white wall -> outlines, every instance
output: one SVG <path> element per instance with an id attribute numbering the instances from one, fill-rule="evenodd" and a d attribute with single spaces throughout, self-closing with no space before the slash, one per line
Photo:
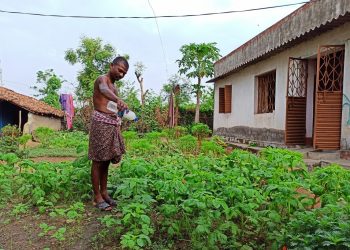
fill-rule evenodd
<path id="1" fill-rule="evenodd" d="M 350 37 L 350 22 L 339 27 L 282 52 L 276 55 L 241 70 L 223 79 L 219 80 L 215 83 L 214 125 L 214 130 L 223 127 L 246 126 L 260 128 L 271 128 L 285 130 L 285 111 L 287 78 L 288 66 L 288 57 L 307 58 L 315 57 L 319 45 L 333 45 L 344 44 Z M 276 69 L 276 91 L 275 112 L 266 114 L 255 114 L 254 111 L 255 100 L 254 96 L 255 90 L 255 76 L 256 76 L 264 73 Z M 232 114 L 219 114 L 218 110 L 219 92 L 219 88 L 232 83 Z M 350 56 L 349 51 L 350 49 L 349 42 L 347 42 L 346 52 L 347 58 L 345 64 L 344 87 L 344 93 L 350 97 Z M 307 135 L 312 134 L 312 128 L 310 131 L 311 121 L 309 117 L 307 120 Z M 350 135 L 350 128 L 343 128 L 343 137 Z M 310 116 L 311 105 L 307 104 L 307 115 Z M 344 108 L 344 113 L 348 114 L 347 110 Z M 309 86 L 313 84 L 313 79 L 311 83 L 308 82 Z"/>
<path id="2" fill-rule="evenodd" d="M 350 107 L 344 103 L 343 102 L 342 122 L 341 145 L 342 149 L 350 149 L 350 127 L 347 123 L 350 119 Z M 344 96 L 345 96 L 350 99 L 350 38 L 348 35 L 348 39 L 345 44 L 345 52 L 344 73 L 344 77 L 343 92 Z M 347 100 L 344 97 L 343 100 Z"/>
<path id="3" fill-rule="evenodd" d="M 33 132 L 36 128 L 41 127 L 47 127 L 57 131 L 61 129 L 61 119 L 59 118 L 52 118 L 44 116 L 36 115 L 37 114 L 28 113 L 28 119 L 27 123 L 24 124 L 23 133 L 25 134 L 29 134 Z"/>
<path id="4" fill-rule="evenodd" d="M 313 121 L 314 95 L 314 81 L 315 81 L 314 77 L 316 73 L 317 60 L 309 60 L 308 63 L 308 69 L 307 90 L 307 96 L 306 117 L 306 137 L 311 138 L 313 137 Z"/>

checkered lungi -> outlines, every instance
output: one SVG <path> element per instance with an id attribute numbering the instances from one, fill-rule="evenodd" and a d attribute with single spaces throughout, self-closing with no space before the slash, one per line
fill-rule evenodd
<path id="1" fill-rule="evenodd" d="M 94 110 L 91 119 L 91 125 L 89 139 L 89 147 L 88 156 L 90 160 L 97 161 L 110 161 L 113 163 L 117 163 L 121 161 L 122 156 L 125 152 L 125 146 L 124 141 L 122 137 L 120 129 L 121 125 L 121 118 L 116 115 L 112 114 L 108 114 L 104 113 Z"/>

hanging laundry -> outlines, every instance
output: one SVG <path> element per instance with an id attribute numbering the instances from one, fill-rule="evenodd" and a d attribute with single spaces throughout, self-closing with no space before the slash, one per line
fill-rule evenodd
<path id="1" fill-rule="evenodd" d="M 71 94 L 61 94 L 60 97 L 60 101 L 62 110 L 65 111 L 66 116 L 67 128 L 67 129 L 71 129 L 73 128 L 73 124 L 74 112 L 73 98 Z"/>

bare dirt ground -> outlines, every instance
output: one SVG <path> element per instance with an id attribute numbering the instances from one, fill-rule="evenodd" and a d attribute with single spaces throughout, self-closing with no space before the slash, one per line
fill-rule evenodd
<path id="1" fill-rule="evenodd" d="M 63 218 L 53 218 L 47 215 L 39 215 L 34 209 L 17 217 L 11 214 L 11 208 L 1 209 L 0 218 L 0 249 L 9 250 L 24 250 L 63 249 L 119 249 L 117 246 L 117 242 L 115 239 L 98 237 L 103 228 L 98 219 L 98 218 L 115 212 L 102 212 L 97 210 L 90 204 L 86 204 L 86 211 L 84 216 L 82 219 L 69 223 Z M 49 233 L 44 236 L 38 236 L 42 231 L 40 227 L 40 223 L 45 223 L 51 226 L 55 226 L 57 229 L 61 227 L 66 227 L 67 231 L 64 235 L 65 239 L 61 241 L 52 237 L 54 231 Z"/>
<path id="2" fill-rule="evenodd" d="M 61 162 L 73 161 L 77 158 L 75 157 L 49 157 L 46 156 L 42 157 L 38 157 L 30 158 L 32 161 L 37 162 L 50 162 L 54 163 Z"/>

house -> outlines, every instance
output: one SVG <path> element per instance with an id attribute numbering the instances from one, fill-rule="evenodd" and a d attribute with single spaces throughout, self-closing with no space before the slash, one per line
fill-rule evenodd
<path id="1" fill-rule="evenodd" d="M 229 141 L 249 143 L 253 142 L 262 146 L 270 145 L 283 147 L 301 145 L 305 145 L 321 150 L 350 150 L 350 144 L 350 31 L 350 0 L 312 0 L 219 60 L 214 65 L 214 78 L 209 81 L 215 83 L 214 123 L 213 127 L 215 134 L 223 136 Z"/>
<path id="2" fill-rule="evenodd" d="M 24 133 L 30 133 L 39 127 L 47 127 L 51 128 L 55 130 L 60 130 L 62 127 L 62 121 L 64 117 L 64 112 L 60 110 L 56 109 L 45 103 L 34 98 L 17 93 L 9 89 L 0 86 L 0 128 L 1 128 L 9 124 L 13 125 L 17 125 Z"/>

